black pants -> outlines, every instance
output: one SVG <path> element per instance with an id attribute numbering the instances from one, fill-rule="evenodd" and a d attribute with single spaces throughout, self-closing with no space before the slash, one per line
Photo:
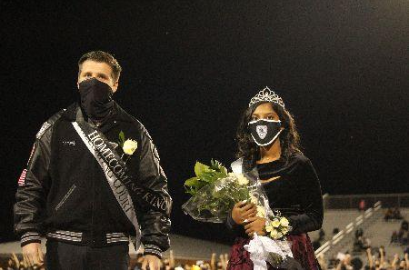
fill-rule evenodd
<path id="1" fill-rule="evenodd" d="M 47 248 L 46 261 L 47 269 L 52 270 L 109 270 L 113 269 L 118 270 L 127 270 L 129 263 L 129 249 L 128 245 L 124 244 L 102 247 L 94 247 L 74 245 L 62 242 L 52 241 L 47 241 Z"/>

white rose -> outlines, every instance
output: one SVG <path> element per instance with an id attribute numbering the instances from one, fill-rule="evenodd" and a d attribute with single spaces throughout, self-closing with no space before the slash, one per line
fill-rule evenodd
<path id="1" fill-rule="evenodd" d="M 266 222 L 265 228 L 266 232 L 271 232 L 273 229 L 274 231 L 274 229 L 270 222 Z"/>
<path id="2" fill-rule="evenodd" d="M 282 217 L 280 221 L 281 225 L 284 227 L 288 227 L 289 226 L 289 222 L 287 218 L 283 217 Z"/>
<path id="3" fill-rule="evenodd" d="M 239 185 L 248 185 L 249 181 L 243 174 L 238 174 L 236 175 L 238 180 Z"/>
<path id="4" fill-rule="evenodd" d="M 138 145 L 137 141 L 129 139 L 124 142 L 123 149 L 124 153 L 128 155 L 133 155 L 133 154 L 136 150 L 138 146 Z"/>
<path id="5" fill-rule="evenodd" d="M 280 221 L 276 219 L 275 218 L 272 222 L 272 226 L 275 228 L 278 228 L 280 225 Z"/>
<path id="6" fill-rule="evenodd" d="M 262 217 L 262 218 L 266 217 L 266 209 L 262 206 L 258 205 L 260 206 L 257 206 L 257 215 L 258 217 Z"/>
<path id="7" fill-rule="evenodd" d="M 278 235 L 278 231 L 274 229 L 270 232 L 270 236 L 272 239 L 276 239 Z"/>
<path id="8" fill-rule="evenodd" d="M 250 198 L 251 202 L 252 203 L 257 205 L 258 203 L 258 198 L 252 194 L 250 194 Z"/>

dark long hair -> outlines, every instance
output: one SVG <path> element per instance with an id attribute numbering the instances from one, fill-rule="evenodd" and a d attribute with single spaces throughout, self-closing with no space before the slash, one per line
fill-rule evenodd
<path id="1" fill-rule="evenodd" d="M 295 123 L 294 119 L 290 112 L 276 103 L 271 103 L 274 110 L 279 117 L 283 130 L 279 136 L 281 149 L 281 155 L 280 159 L 287 161 L 291 155 L 297 152 L 301 152 L 300 147 L 300 138 Z M 250 136 L 250 132 L 248 128 L 248 124 L 251 119 L 253 113 L 259 105 L 267 102 L 260 102 L 262 103 L 257 103 L 245 110 L 240 120 L 237 135 L 238 147 L 237 158 L 243 158 L 253 166 L 258 159 L 260 159 L 260 149 Z"/>

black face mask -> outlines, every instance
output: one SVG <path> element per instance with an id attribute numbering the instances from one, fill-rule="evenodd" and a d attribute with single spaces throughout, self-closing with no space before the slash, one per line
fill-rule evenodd
<path id="1" fill-rule="evenodd" d="M 251 134 L 251 136 L 255 142 L 258 146 L 267 146 L 273 143 L 278 137 L 281 132 L 281 121 L 274 120 L 260 119 L 249 122 L 248 126 Z"/>
<path id="2" fill-rule="evenodd" d="M 114 102 L 112 98 L 113 92 L 110 86 L 94 78 L 93 79 L 85 80 L 79 84 L 80 105 L 85 114 L 90 118 L 98 121 L 102 120 L 108 116 L 112 110 L 114 105 Z"/>

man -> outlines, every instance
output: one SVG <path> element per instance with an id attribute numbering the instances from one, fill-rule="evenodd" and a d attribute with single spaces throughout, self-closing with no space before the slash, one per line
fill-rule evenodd
<path id="1" fill-rule="evenodd" d="M 21 237 L 22 250 L 26 261 L 33 265 L 43 265 L 40 236 L 44 234 L 47 238 L 47 255 L 46 263 L 48 269 L 128 269 L 129 260 L 128 251 L 128 242 L 130 234 L 134 235 L 134 241 L 137 249 L 142 241 L 144 248 L 143 269 L 159 269 L 161 253 L 169 248 L 169 240 L 171 199 L 168 193 L 166 177 L 159 163 L 159 156 L 150 136 L 142 124 L 123 110 L 111 98 L 117 90 L 121 68 L 116 59 L 108 53 L 100 51 L 93 51 L 83 55 L 79 60 L 78 89 L 78 102 L 54 115 L 44 123 L 37 135 L 29 161 L 19 180 L 19 187 L 16 195 L 17 201 L 14 208 L 15 218 L 15 230 Z"/>

